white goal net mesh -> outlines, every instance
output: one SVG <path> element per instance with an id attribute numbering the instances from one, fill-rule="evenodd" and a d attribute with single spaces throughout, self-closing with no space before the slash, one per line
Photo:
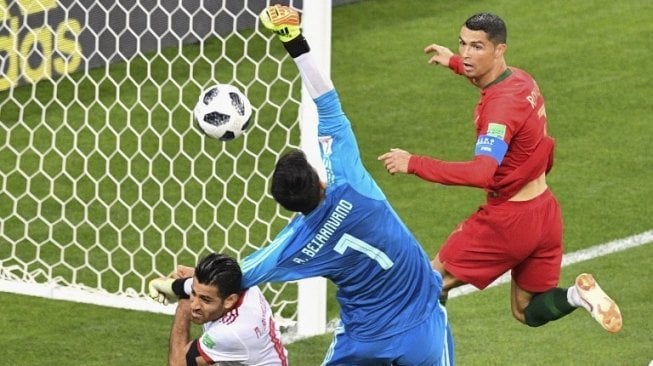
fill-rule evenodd
<path id="1" fill-rule="evenodd" d="M 147 281 L 156 276 L 169 274 L 177 264 L 195 265 L 196 260 L 214 250 L 239 258 L 270 241 L 291 216 L 280 210 L 268 194 L 268 180 L 279 155 L 299 143 L 297 125 L 301 85 L 295 68 L 278 42 L 257 25 L 257 16 L 266 1 L 178 1 L 78 0 L 0 1 L 0 280 L 23 289 L 32 285 L 76 289 L 126 300 L 136 298 L 145 302 Z M 255 111 L 247 134 L 227 143 L 203 137 L 193 126 L 192 109 L 202 89 L 217 82 L 235 84 L 249 96 Z M 263 289 L 277 314 L 290 319 L 297 318 L 297 285 L 291 284 L 266 284 Z"/>

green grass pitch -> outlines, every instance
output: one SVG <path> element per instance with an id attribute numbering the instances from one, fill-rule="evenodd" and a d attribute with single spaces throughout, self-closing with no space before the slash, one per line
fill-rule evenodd
<path id="1" fill-rule="evenodd" d="M 564 208 L 566 253 L 652 229 L 653 163 L 649 141 L 653 135 L 650 48 L 652 2 L 641 0 L 612 1 L 608 0 L 527 2 L 514 0 L 436 1 L 426 0 L 404 1 L 363 1 L 333 9 L 332 76 L 359 140 L 363 161 L 385 191 L 389 200 L 432 255 L 452 229 L 484 200 L 482 192 L 473 189 L 437 186 L 409 176 L 388 176 L 375 158 L 393 146 L 414 152 L 461 160 L 469 158 L 475 141 L 471 114 L 479 92 L 462 78 L 428 64 L 422 48 L 433 41 L 456 50 L 459 27 L 470 14 L 489 10 L 502 16 L 508 25 L 508 64 L 527 70 L 537 81 L 546 99 L 550 133 L 557 139 L 556 164 L 548 180 Z M 563 320 L 535 329 L 521 325 L 510 317 L 509 288 L 504 285 L 450 300 L 447 307 L 455 337 L 457 365 L 647 365 L 653 358 L 653 321 L 649 315 L 653 286 L 650 282 L 653 246 L 649 244 L 564 268 L 560 286 L 570 284 L 577 273 L 590 270 L 619 303 L 624 314 L 624 328 L 618 335 L 607 334 L 580 309 Z M 31 365 L 44 362 L 50 365 L 165 365 L 171 317 L 167 316 L 0 293 L 0 335 L 1 363 L 9 365 Z M 288 344 L 292 365 L 319 365 L 332 337 L 323 335 Z M 165 95 L 167 103 L 194 103 L 194 93 Z M 19 106 L 6 105 L 0 111 L 1 123 L 15 120 Z M 165 113 L 165 109 L 147 110 L 151 102 L 145 97 L 139 113 Z M 329 317 L 337 317 L 337 305 L 330 299 Z M 126 112 L 114 109 L 109 117 L 118 121 Z M 210 158 L 188 164 L 209 164 Z M 122 165 L 108 167 L 122 173 Z M 73 142 L 61 141 L 63 149 Z M 0 242 L 0 255 L 7 256 Z M 2 159 L 0 169 L 8 169 Z"/>

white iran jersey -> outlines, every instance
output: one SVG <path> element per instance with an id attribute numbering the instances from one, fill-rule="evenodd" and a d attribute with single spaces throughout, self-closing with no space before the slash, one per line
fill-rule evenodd
<path id="1" fill-rule="evenodd" d="M 269 304 L 258 287 L 254 286 L 243 293 L 236 308 L 226 313 L 219 319 L 203 324 L 204 331 L 198 342 L 198 348 L 201 355 L 207 362 L 222 366 L 253 365 L 267 366 L 278 365 L 286 366 L 288 363 L 286 350 L 281 343 L 280 334 L 275 325 Z"/>

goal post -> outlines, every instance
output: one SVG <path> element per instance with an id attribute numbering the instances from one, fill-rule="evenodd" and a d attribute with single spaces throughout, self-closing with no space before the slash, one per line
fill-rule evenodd
<path id="1" fill-rule="evenodd" d="M 190 265 L 213 250 L 241 259 L 271 240 L 293 215 L 277 206 L 268 192 L 268 181 L 277 158 L 290 148 L 299 146 L 299 118 L 317 120 L 314 104 L 303 88 L 295 65 L 276 39 L 258 24 L 257 15 L 270 2 L 264 0 L 183 2 L 168 0 L 154 2 L 73 0 L 0 0 L 0 291 L 128 309 L 173 314 L 174 306 L 163 306 L 146 297 L 148 279 L 169 274 L 178 264 Z M 248 95 L 254 108 L 251 126 L 242 137 L 227 143 L 202 137 L 193 126 L 192 109 L 202 89 L 216 82 L 235 84 Z M 291 283 L 265 284 L 262 288 L 276 315 L 297 324 L 288 337 L 318 335 L 326 331 L 326 280 L 317 278 Z M 347 0 L 291 0 L 280 2 L 303 10 L 304 31 L 327 76 L 330 69 L 331 7 Z"/>
<path id="2" fill-rule="evenodd" d="M 326 322 L 327 318 L 326 305 L 327 284 L 325 278 L 318 277 L 298 281 L 298 321 L 297 332 L 299 336 L 308 336 L 326 333 Z M 302 19 L 303 32 L 309 41 L 315 58 L 325 75 L 330 76 L 331 40 L 331 0 L 315 1 L 304 1 Z M 310 159 L 318 159 L 320 155 L 317 138 L 317 109 L 305 86 L 302 88 L 301 103 L 301 117 L 303 121 L 301 135 L 302 148 Z M 316 163 L 321 180 L 326 181 L 326 176 L 323 165 Z"/>

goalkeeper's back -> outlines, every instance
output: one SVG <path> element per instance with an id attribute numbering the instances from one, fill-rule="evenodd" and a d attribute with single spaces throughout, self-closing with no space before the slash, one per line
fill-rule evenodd
<path id="1" fill-rule="evenodd" d="M 438 301 L 443 279 L 431 267 L 429 259 L 415 238 L 396 214 L 375 182 L 362 164 L 356 140 L 350 122 L 343 112 L 338 95 L 331 81 L 322 75 L 299 28 L 299 17 L 297 11 L 286 6 L 277 5 L 266 8 L 261 15 L 263 25 L 277 34 L 298 68 L 305 86 L 317 105 L 319 147 L 326 174 L 326 182 L 320 182 L 317 171 L 303 152 L 297 151 L 285 155 L 279 159 L 272 178 L 272 195 L 283 207 L 300 213 L 272 242 L 242 260 L 243 286 L 250 286 L 263 282 L 286 281 L 318 276 L 328 277 L 338 288 L 337 296 L 341 309 L 341 326 L 336 329 L 333 342 L 323 365 L 362 364 L 411 364 L 438 365 L 453 362 L 453 344 L 445 312 Z"/>
<path id="2" fill-rule="evenodd" d="M 420 323 L 434 311 L 442 284 L 441 276 L 432 270 L 428 257 L 416 239 L 393 210 L 378 186 L 362 165 L 355 138 L 349 121 L 342 111 L 337 93 L 333 89 L 315 99 L 320 117 L 319 129 L 321 149 L 329 183 L 318 206 L 305 215 L 299 215 L 281 232 L 271 244 L 245 258 L 242 264 L 245 286 L 266 282 L 285 281 L 318 276 L 329 278 L 338 286 L 337 297 L 341 307 L 341 320 L 354 339 L 367 340 L 387 337 L 403 332 Z"/>

